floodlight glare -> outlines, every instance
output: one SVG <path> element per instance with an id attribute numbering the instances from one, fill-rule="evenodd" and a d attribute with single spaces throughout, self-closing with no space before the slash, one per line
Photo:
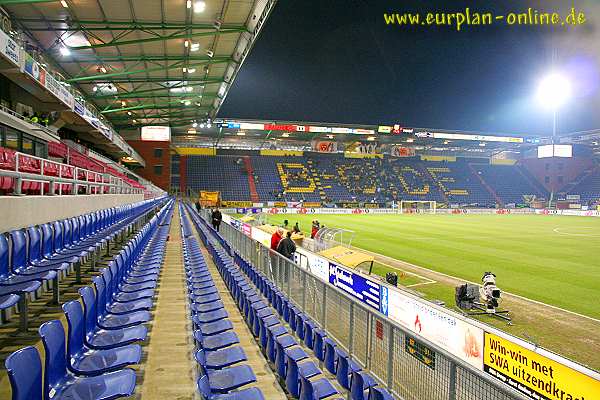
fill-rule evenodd
<path id="1" fill-rule="evenodd" d="M 557 73 L 551 73 L 541 80 L 538 88 L 537 97 L 540 104 L 552 109 L 556 109 L 558 108 L 567 102 L 571 94 L 571 85 L 567 78 Z"/>
<path id="2" fill-rule="evenodd" d="M 63 56 L 69 56 L 71 54 L 70 50 L 66 47 L 61 47 L 60 50 L 60 54 Z"/>

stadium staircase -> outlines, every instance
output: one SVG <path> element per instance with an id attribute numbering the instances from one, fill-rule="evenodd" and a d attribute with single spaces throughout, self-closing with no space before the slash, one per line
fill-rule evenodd
<path id="1" fill-rule="evenodd" d="M 504 203 L 493 188 L 489 185 L 481 175 L 477 173 L 477 172 L 474 168 L 470 162 L 468 165 L 469 169 L 472 173 L 472 174 L 478 178 L 484 188 L 492 195 L 496 202 L 498 204 L 502 206 L 504 205 Z"/>
<path id="2" fill-rule="evenodd" d="M 530 186 L 537 190 L 540 193 L 547 195 L 548 191 L 547 190 L 525 167 L 518 165 L 514 167 L 518 170 L 518 173 L 528 182 Z"/>
<path id="3" fill-rule="evenodd" d="M 439 187 L 439 191 L 441 194 L 443 198 L 445 203 L 449 203 L 450 201 L 448 197 L 446 188 L 430 170 L 429 168 L 423 168 L 423 169 L 427 175 L 429 181 L 433 182 Z"/>
<path id="4" fill-rule="evenodd" d="M 313 160 L 309 159 L 307 161 L 307 168 L 314 181 L 321 200 L 322 202 L 326 202 L 327 200 L 326 194 L 324 190 L 323 186 L 321 182 L 320 175 L 316 169 L 314 165 Z"/>
<path id="5" fill-rule="evenodd" d="M 251 160 L 249 156 L 245 156 L 243 159 L 244 165 L 247 173 L 248 179 L 248 183 L 250 191 L 250 198 L 253 203 L 258 203 L 260 200 L 256 187 L 256 184 L 254 176 L 254 172 Z"/>

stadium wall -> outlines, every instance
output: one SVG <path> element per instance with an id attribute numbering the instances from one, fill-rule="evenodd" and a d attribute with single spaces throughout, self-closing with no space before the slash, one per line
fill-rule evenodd
<path id="1" fill-rule="evenodd" d="M 146 166 L 144 168 L 134 171 L 144 178 L 150 181 L 162 189 L 168 191 L 170 184 L 171 167 L 170 156 L 170 142 L 160 141 L 150 141 L 132 140 L 128 142 L 146 162 Z M 156 174 L 155 166 L 162 166 L 162 170 L 160 174 Z M 157 150 L 161 150 L 161 154 L 157 157 Z"/>
<path id="2" fill-rule="evenodd" d="M 144 200 L 144 194 L 106 194 L 102 195 L 60 196 L 14 196 L 0 197 L 0 232 L 5 232 L 11 230 L 44 223 L 55 220 L 66 218 L 107 208 L 138 202 Z"/>
<path id="3" fill-rule="evenodd" d="M 529 158 L 521 160 L 521 164 L 531 173 L 546 190 L 556 192 L 561 190 L 581 174 L 587 169 L 593 167 L 593 162 L 591 158 L 587 157 L 561 158 L 554 157 L 552 158 Z"/>

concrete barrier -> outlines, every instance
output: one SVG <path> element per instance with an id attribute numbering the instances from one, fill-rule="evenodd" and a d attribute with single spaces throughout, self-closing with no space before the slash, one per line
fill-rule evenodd
<path id="1" fill-rule="evenodd" d="M 100 195 L 56 196 L 0 196 L 0 232 L 5 232 L 11 230 L 83 214 L 107 208 L 141 201 L 145 198 L 143 194 L 105 194 Z"/>

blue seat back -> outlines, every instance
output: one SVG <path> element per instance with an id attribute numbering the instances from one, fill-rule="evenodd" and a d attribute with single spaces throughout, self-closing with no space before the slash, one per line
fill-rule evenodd
<path id="1" fill-rule="evenodd" d="M 325 352 L 324 361 L 326 369 L 331 373 L 334 374 L 336 373 L 335 360 L 336 354 L 335 349 L 336 345 L 329 339 L 324 340 L 325 348 Z"/>
<path id="2" fill-rule="evenodd" d="M 298 398 L 299 394 L 298 375 L 298 366 L 296 361 L 292 358 L 286 355 L 286 373 L 285 380 L 287 389 L 290 394 L 294 398 Z"/>
<path id="3" fill-rule="evenodd" d="M 9 250 L 7 237 L 4 234 L 0 234 L 0 280 L 7 278 L 10 272 L 9 267 Z"/>
<path id="4" fill-rule="evenodd" d="M 21 230 L 15 230 L 10 232 L 11 244 L 12 244 L 11 255 L 11 267 L 13 271 L 17 271 L 20 269 L 27 267 L 27 243 L 26 239 L 25 232 Z"/>
<path id="5" fill-rule="evenodd" d="M 94 277 L 92 280 L 96 290 L 96 311 L 98 315 L 103 315 L 106 311 L 106 288 L 103 276 L 109 274 L 105 269 L 104 272 L 99 276 Z"/>
<path id="6" fill-rule="evenodd" d="M 54 244 L 53 240 L 54 238 L 52 226 L 49 223 L 41 225 L 42 237 L 42 253 L 44 258 L 50 257 L 54 252 Z"/>
<path id="7" fill-rule="evenodd" d="M 370 387 L 368 400 L 393 400 L 393 396 L 385 389 L 380 387 Z"/>
<path id="8" fill-rule="evenodd" d="M 351 400 L 365 400 L 364 392 L 365 388 L 365 382 L 361 372 L 353 371 L 352 374 L 351 385 L 350 392 Z"/>
<path id="9" fill-rule="evenodd" d="M 64 225 L 62 221 L 54 221 L 52 224 L 54 231 L 54 252 L 58 252 L 63 249 L 64 243 Z"/>
<path id="10" fill-rule="evenodd" d="M 27 233 L 29 240 L 29 246 L 28 259 L 29 263 L 33 262 L 38 261 L 42 258 L 42 250 L 41 245 L 42 245 L 40 229 L 37 227 L 32 226 L 27 229 Z"/>
<path id="11" fill-rule="evenodd" d="M 306 378 L 301 375 L 299 375 L 300 381 L 300 387 L 299 400 L 314 400 L 315 398 L 314 393 L 314 389 L 311 382 Z"/>
<path id="12" fill-rule="evenodd" d="M 79 242 L 80 238 L 80 232 L 79 221 L 77 217 L 73 217 L 68 219 L 71 229 L 71 243 L 75 244 Z"/>
<path id="13" fill-rule="evenodd" d="M 38 351 L 35 347 L 29 346 L 17 351 L 9 355 L 5 362 L 5 366 L 7 370 L 12 390 L 12 400 L 42 400 L 42 372 L 41 359 Z"/>
<path id="14" fill-rule="evenodd" d="M 349 363 L 347 355 L 338 353 L 337 355 L 336 378 L 339 383 L 344 389 L 348 390 L 350 389 L 349 372 Z"/>
<path id="15" fill-rule="evenodd" d="M 53 320 L 47 322 L 40 326 L 39 331 L 45 349 L 44 372 L 44 392 L 49 393 L 51 389 L 61 383 L 67 373 L 66 345 L 64 329 L 60 320 Z"/>
<path id="16" fill-rule="evenodd" d="M 84 315 L 81 303 L 78 301 L 74 300 L 63 304 L 62 308 L 66 316 L 68 325 L 68 333 L 67 350 L 70 357 L 74 357 L 80 353 L 84 348 L 85 323 L 84 322 Z"/>
<path id="17" fill-rule="evenodd" d="M 211 392 L 210 384 L 209 383 L 208 377 L 209 376 L 205 375 L 198 379 L 197 384 L 198 391 L 199 391 L 203 399 L 211 399 L 213 396 Z"/>
<path id="18" fill-rule="evenodd" d="M 83 301 L 85 321 L 85 327 L 86 335 L 91 334 L 95 330 L 97 322 L 97 317 L 95 295 L 93 290 L 90 286 L 86 286 L 78 289 Z"/>

